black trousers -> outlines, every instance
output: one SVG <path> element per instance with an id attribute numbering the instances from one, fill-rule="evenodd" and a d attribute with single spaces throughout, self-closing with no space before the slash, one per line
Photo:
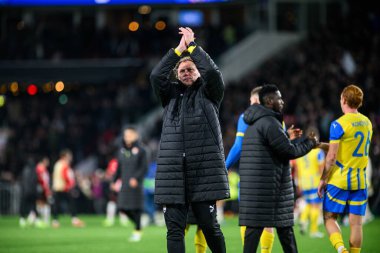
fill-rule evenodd
<path id="1" fill-rule="evenodd" d="M 127 215 L 132 221 L 135 225 L 135 230 L 139 231 L 140 229 L 141 231 L 141 217 L 142 211 L 140 210 L 127 210 L 119 209 L 119 211 Z"/>
<path id="2" fill-rule="evenodd" d="M 61 212 L 62 209 L 67 209 L 68 206 L 68 208 L 72 217 L 75 217 L 77 213 L 76 209 L 75 200 L 72 196 L 70 192 L 54 192 L 53 194 L 54 198 L 53 211 L 52 209 L 53 219 L 58 221 L 58 217 Z"/>
<path id="3" fill-rule="evenodd" d="M 195 202 L 184 205 L 168 205 L 164 206 L 164 215 L 167 228 L 167 249 L 168 253 L 185 253 L 185 247 L 184 236 L 189 206 L 191 205 L 192 210 L 198 222 L 198 226 L 202 229 L 209 247 L 213 253 L 225 253 L 226 251 L 225 242 L 224 237 L 216 218 L 216 204 L 214 200 L 210 202 Z"/>
<path id="4" fill-rule="evenodd" d="M 280 227 L 276 228 L 278 236 L 282 246 L 283 250 L 284 253 L 298 253 L 296 242 L 294 234 L 293 227 Z M 247 227 L 245 234 L 244 247 L 244 253 L 256 253 L 256 251 L 260 241 L 260 238 L 264 228 L 262 227 Z"/>

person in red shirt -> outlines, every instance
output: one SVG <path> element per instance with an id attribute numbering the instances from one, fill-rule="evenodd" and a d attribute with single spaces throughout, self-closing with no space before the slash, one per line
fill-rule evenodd
<path id="1" fill-rule="evenodd" d="M 50 161 L 48 157 L 44 156 L 39 161 L 36 166 L 36 170 L 38 185 L 37 209 L 38 213 L 39 213 L 43 220 L 42 226 L 48 225 L 50 222 L 50 205 L 52 202 L 52 193 L 50 187 L 50 177 L 48 169 L 49 164 L 50 166 Z"/>
<path id="2" fill-rule="evenodd" d="M 75 227 L 82 227 L 85 225 L 83 221 L 76 217 L 76 208 L 72 194 L 72 191 L 75 186 L 75 179 L 73 169 L 71 168 L 71 164 L 73 156 L 71 150 L 63 150 L 61 152 L 59 160 L 55 163 L 53 171 L 53 192 L 54 197 L 53 214 L 53 219 L 52 226 L 57 229 L 60 225 L 58 221 L 58 216 L 60 211 L 61 205 L 64 202 L 68 203 L 72 218 L 72 225 Z"/>
<path id="3" fill-rule="evenodd" d="M 117 170 L 118 166 L 118 162 L 117 158 L 112 158 L 109 162 L 107 166 L 105 176 L 105 180 L 109 183 L 108 196 L 108 200 L 106 208 L 106 218 L 103 222 L 103 226 L 108 227 L 110 227 L 114 225 L 115 221 L 115 216 L 117 212 L 117 204 L 116 206 L 117 195 L 120 190 L 121 186 L 121 179 L 119 179 L 114 183 L 112 182 Z M 127 226 L 128 224 L 128 218 L 124 213 L 120 212 L 119 213 L 119 220 L 121 225 L 123 226 Z"/>

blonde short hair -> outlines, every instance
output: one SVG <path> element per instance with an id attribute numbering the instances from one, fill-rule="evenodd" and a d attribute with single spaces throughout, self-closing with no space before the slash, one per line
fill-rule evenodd
<path id="1" fill-rule="evenodd" d="M 364 95 L 362 90 L 357 86 L 352 84 L 353 85 L 349 85 L 343 89 L 341 96 L 346 100 L 349 107 L 354 109 L 358 109 L 362 105 L 363 97 Z"/>

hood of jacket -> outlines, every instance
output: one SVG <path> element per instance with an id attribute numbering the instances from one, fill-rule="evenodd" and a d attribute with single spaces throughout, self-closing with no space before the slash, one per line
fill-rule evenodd
<path id="1" fill-rule="evenodd" d="M 244 120 L 248 125 L 252 125 L 255 122 L 261 118 L 266 117 L 273 117 L 277 119 L 281 124 L 283 120 L 283 115 L 271 109 L 259 104 L 252 104 L 244 113 Z"/>

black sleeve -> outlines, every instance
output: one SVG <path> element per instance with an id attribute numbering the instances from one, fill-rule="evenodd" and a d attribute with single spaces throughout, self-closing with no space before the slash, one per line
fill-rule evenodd
<path id="1" fill-rule="evenodd" d="M 162 106 L 165 107 L 168 103 L 170 99 L 172 83 L 170 81 L 170 75 L 177 62 L 179 61 L 180 57 L 176 55 L 173 49 L 170 49 L 168 52 L 161 60 L 152 71 L 150 77 L 151 84 L 157 96 L 161 102 Z"/>
<path id="2" fill-rule="evenodd" d="M 192 53 L 191 56 L 200 73 L 201 77 L 204 81 L 205 85 L 204 86 L 204 90 L 207 97 L 219 106 L 223 98 L 224 92 L 224 83 L 221 72 L 220 72 L 218 67 L 211 58 L 201 47 L 197 46 Z"/>
<path id="3" fill-rule="evenodd" d="M 291 142 L 287 135 L 280 124 L 274 119 L 268 119 L 267 124 L 264 125 L 264 129 L 266 129 L 266 138 L 268 141 L 268 143 L 277 155 L 287 159 L 295 159 L 299 157 L 303 156 L 309 152 L 314 146 L 314 142 L 308 139 L 305 139 L 299 142 L 295 143 Z"/>
<path id="4" fill-rule="evenodd" d="M 136 166 L 133 176 L 135 178 L 140 182 L 144 179 L 146 172 L 147 174 L 148 166 L 147 155 L 146 151 L 142 148 L 140 148 L 139 156 L 137 165 Z"/>

